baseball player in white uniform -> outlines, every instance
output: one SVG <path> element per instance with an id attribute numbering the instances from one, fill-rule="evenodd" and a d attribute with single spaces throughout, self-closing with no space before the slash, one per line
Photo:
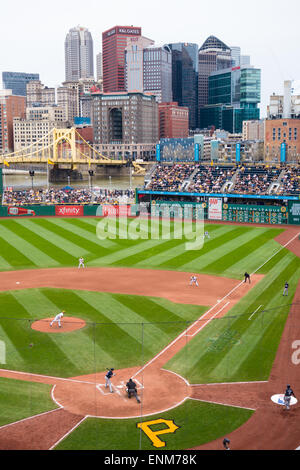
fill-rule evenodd
<path id="1" fill-rule="evenodd" d="M 57 314 L 53 320 L 51 321 L 50 326 L 51 328 L 53 324 L 53 323 L 57 322 L 60 329 L 62 325 L 61 324 L 61 319 L 63 318 L 65 311 L 60 312 L 62 313 Z"/>
<path id="2" fill-rule="evenodd" d="M 204 236 L 204 240 L 206 238 L 210 239 L 210 236 L 208 231 L 205 231 Z"/>
<path id="3" fill-rule="evenodd" d="M 198 288 L 199 287 L 197 277 L 195 276 L 191 276 L 190 282 L 190 286 L 191 285 L 195 284 Z"/>
<path id="4" fill-rule="evenodd" d="M 79 264 L 78 268 L 83 267 L 84 268 L 85 267 L 84 263 L 84 259 L 82 257 L 80 258 L 79 259 Z"/>

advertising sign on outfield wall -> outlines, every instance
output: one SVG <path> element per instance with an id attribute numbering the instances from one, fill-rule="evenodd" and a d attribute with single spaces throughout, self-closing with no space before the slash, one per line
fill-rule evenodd
<path id="1" fill-rule="evenodd" d="M 56 206 L 55 209 L 55 215 L 58 216 L 66 217 L 67 216 L 75 216 L 73 217 L 79 216 L 83 216 L 84 214 L 84 206 L 81 206 L 77 205 L 71 206 L 67 205 L 69 206 Z"/>
<path id="2" fill-rule="evenodd" d="M 220 198 L 209 198 L 208 201 L 208 219 L 211 220 L 222 220 L 222 199 Z"/>
<path id="3" fill-rule="evenodd" d="M 107 216 L 124 217 L 129 217 L 131 214 L 131 205 L 119 205 L 106 204 L 102 205 L 102 214 L 105 218 Z"/>
<path id="4" fill-rule="evenodd" d="M 298 225 L 300 225 L 300 200 L 299 202 L 289 201 L 289 224 Z"/>

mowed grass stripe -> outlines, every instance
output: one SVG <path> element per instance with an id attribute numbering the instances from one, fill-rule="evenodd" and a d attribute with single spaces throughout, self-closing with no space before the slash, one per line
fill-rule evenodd
<path id="1" fill-rule="evenodd" d="M 9 244 L 15 247 L 18 247 L 19 252 L 25 253 L 27 259 L 28 259 L 34 264 L 39 267 L 49 266 L 50 267 L 58 266 L 58 262 L 47 254 L 42 251 L 34 246 L 34 245 L 23 238 L 24 234 L 23 227 L 19 225 L 12 220 L 8 220 L 5 225 L 6 226 L 2 225 L 1 230 L 0 237 L 4 239 L 9 240 Z"/>
<path id="2" fill-rule="evenodd" d="M 199 266 L 198 261 L 200 257 L 205 255 L 218 248 L 223 246 L 226 241 L 231 241 L 235 238 L 239 237 L 243 233 L 245 233 L 242 228 L 238 228 L 234 226 L 226 226 L 226 230 L 222 236 L 210 240 L 209 243 L 205 242 L 201 250 L 197 250 L 185 251 L 177 255 L 172 258 L 161 264 L 161 268 L 174 269 L 178 268 L 183 271 L 194 271 L 196 265 L 197 267 L 196 272 L 199 272 Z"/>
<path id="3" fill-rule="evenodd" d="M 173 312 L 166 308 L 154 302 L 153 302 L 151 298 L 143 298 L 143 312 L 142 310 L 143 322 L 146 323 L 151 323 L 150 327 L 152 330 L 153 325 L 157 328 L 164 334 L 171 334 L 173 335 L 185 329 L 186 323 L 178 316 Z M 117 301 L 123 305 L 136 313 L 140 316 L 141 310 L 137 304 L 135 297 L 114 294 L 113 296 Z M 144 330 L 148 328 L 147 324 L 144 326 Z"/>
<path id="4" fill-rule="evenodd" d="M 131 242 L 133 246 L 128 247 L 120 250 L 109 255 L 98 258 L 90 262 L 90 265 L 94 266 L 103 265 L 111 265 L 112 263 L 116 263 L 129 256 L 142 252 L 158 245 L 158 244 L 162 244 L 166 241 L 152 240 L 148 240 L 140 243 Z"/>
<path id="5" fill-rule="evenodd" d="M 0 258 L 0 270 L 7 270 L 12 269 L 12 265 L 5 260 L 1 255 Z M 1 245 L 1 253 L 3 248 Z M 2 246 L 2 243 L 1 244 Z"/>
<path id="6" fill-rule="evenodd" d="M 174 303 L 166 299 L 162 298 L 150 297 L 151 301 L 153 304 L 158 306 L 158 308 L 162 307 L 168 310 L 177 316 L 179 320 L 184 322 L 188 325 L 195 320 L 201 317 L 209 308 L 208 306 L 185 305 Z"/>
<path id="7" fill-rule="evenodd" d="M 18 249 L 17 249 L 15 245 L 7 241 L 6 238 L 2 237 L 3 232 L 1 226 L 0 233 L 1 253 L 5 261 L 5 262 L 9 263 L 12 269 L 21 268 L 26 268 L 33 267 L 33 262 L 23 253 Z"/>
<path id="8" fill-rule="evenodd" d="M 254 231 L 253 234 L 254 238 L 244 243 L 240 242 L 238 247 L 225 254 L 219 258 L 215 261 L 204 267 L 204 269 L 210 272 L 214 272 L 220 274 L 222 274 L 226 269 L 228 273 L 230 272 L 229 268 L 236 262 L 244 258 L 245 253 L 251 253 L 255 252 L 256 248 L 265 245 L 269 241 L 273 239 L 280 231 L 275 231 L 266 229 L 263 231 Z M 238 274 L 239 272 L 235 273 L 233 269 L 230 274 Z M 256 255 L 256 263 L 259 259 Z M 249 268 L 246 266 L 245 271 Z"/>
<path id="9" fill-rule="evenodd" d="M 68 231 L 61 228 L 54 224 L 48 219 L 36 219 L 33 221 L 38 227 L 38 231 L 40 228 L 44 229 L 43 233 L 53 234 L 54 238 L 56 236 L 57 240 L 61 240 L 60 245 L 70 251 L 74 257 L 78 258 L 82 255 L 85 255 L 89 253 L 89 242 L 83 238 L 76 235 Z"/>
<path id="10" fill-rule="evenodd" d="M 190 266 L 194 265 L 195 266 L 197 265 L 201 267 L 201 272 L 208 273 L 215 273 L 214 268 L 212 269 L 211 267 L 215 262 L 214 267 L 219 271 L 217 272 L 222 272 L 221 265 L 222 264 L 218 265 L 219 260 L 224 256 L 228 255 L 230 260 L 230 254 L 237 248 L 235 247 L 241 246 L 256 238 L 257 236 L 257 232 L 250 228 L 248 230 L 241 233 L 236 237 L 225 243 L 221 242 L 220 246 L 202 255 L 202 254 L 196 259 L 194 263 L 187 264 Z M 184 268 L 188 267 L 184 264 Z M 234 236 L 236 233 L 234 230 Z"/>
<path id="11" fill-rule="evenodd" d="M 102 249 L 104 253 L 109 249 L 113 249 L 117 247 L 117 244 L 109 240 L 101 240 L 97 238 L 96 229 L 92 230 L 87 230 L 80 225 L 79 220 L 69 219 L 71 220 L 65 219 L 58 219 L 54 218 L 52 219 L 47 219 L 50 223 L 62 228 L 67 231 L 77 235 L 90 243 L 93 243 L 93 252 L 96 247 L 98 251 Z"/>
<path id="12" fill-rule="evenodd" d="M 247 255 L 243 257 L 241 257 L 239 261 L 231 266 L 228 270 L 226 268 L 222 274 L 222 276 L 227 277 L 233 272 L 240 273 L 246 272 L 252 273 L 257 270 L 260 264 L 262 264 L 265 260 L 269 258 L 273 255 L 278 251 L 278 244 L 272 238 L 268 242 L 254 250 Z"/>
<path id="13" fill-rule="evenodd" d="M 138 324 L 130 324 L 130 319 L 122 316 L 116 308 L 119 309 L 119 303 L 112 305 L 110 294 L 77 291 L 77 296 L 92 307 L 96 313 L 96 319 L 98 323 L 95 329 L 87 331 L 90 337 L 95 338 L 95 342 L 107 352 L 114 359 L 115 363 L 114 367 L 128 367 L 128 364 L 135 365 L 139 364 L 143 353 L 147 357 L 151 357 L 153 344 L 149 351 L 143 343 L 143 332 L 142 325 Z M 109 364 L 104 364 L 102 357 L 97 357 L 97 368 L 104 371 L 103 367 L 109 367 Z"/>
<path id="14" fill-rule="evenodd" d="M 174 237 L 179 237 L 183 233 L 183 229 L 175 225 L 170 227 L 170 239 L 166 240 L 161 240 L 162 242 L 150 247 L 150 248 L 134 254 L 124 258 L 122 260 L 115 263 L 116 265 L 142 267 L 159 266 L 161 257 L 172 251 L 173 254 L 175 250 L 180 250 L 181 246 L 185 247 L 185 241 L 183 244 L 181 239 Z M 191 227 L 188 231 L 186 232 L 190 234 L 192 232 Z M 151 232 L 149 230 L 149 240 L 151 236 Z"/>
<path id="15" fill-rule="evenodd" d="M 160 246 L 155 249 L 153 254 L 149 253 L 149 258 L 136 264 L 136 267 L 145 267 L 143 266 L 151 267 L 160 266 L 160 267 L 168 265 L 168 261 L 171 260 L 173 265 L 173 260 L 178 260 L 182 254 L 189 258 L 192 253 L 191 251 L 187 251 L 186 247 L 186 243 L 190 243 L 190 240 L 185 240 L 181 244 L 178 239 L 177 243 L 172 241 L 167 245 L 169 249 L 165 250 L 163 246 Z M 228 227 L 216 226 L 219 230 L 213 230 L 211 234 L 215 239 L 221 236 L 228 231 Z M 211 238 L 209 241 L 205 240 L 202 250 L 208 247 L 206 246 L 213 242 Z M 147 252 L 143 252 L 142 256 L 147 255 Z M 199 250 L 193 251 L 194 254 L 197 251 L 199 255 Z M 155 254 L 156 250 L 159 253 Z"/>
<path id="16" fill-rule="evenodd" d="M 0 320 L 0 341 L 2 341 L 4 345 L 5 349 L 5 361 L 2 363 L 0 360 L 0 368 L 4 368 L 8 361 L 9 359 L 10 363 L 16 364 L 14 363 L 16 363 L 25 365 L 24 364 L 23 358 L 19 351 L 19 348 L 16 348 L 14 343 L 13 343 L 5 330 L 4 328 L 3 330 L 2 324 L 3 320 Z M 9 324 L 8 321 L 5 321 L 5 324 Z M 10 321 L 13 323 L 13 320 Z"/>
<path id="17" fill-rule="evenodd" d="M 30 239 L 33 244 L 45 253 L 51 253 L 51 257 L 56 260 L 59 264 L 66 265 L 74 264 L 76 258 L 76 254 L 74 254 L 79 247 L 76 247 L 70 242 L 58 236 L 54 233 L 48 230 L 43 228 L 41 225 L 37 225 L 34 220 L 25 219 L 27 220 L 22 220 L 22 231 L 25 238 Z M 17 223 L 21 221 L 16 221 Z"/>

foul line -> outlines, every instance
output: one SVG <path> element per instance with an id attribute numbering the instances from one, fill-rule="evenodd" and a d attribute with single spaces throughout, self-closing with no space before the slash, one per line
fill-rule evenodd
<path id="1" fill-rule="evenodd" d="M 248 319 L 248 320 L 252 320 L 251 319 L 260 309 L 261 307 L 262 309 L 262 305 L 261 305 L 255 310 L 256 311 L 252 313 L 252 314 Z"/>
<path id="2" fill-rule="evenodd" d="M 88 416 L 85 416 L 74 426 L 61 438 L 51 446 L 48 450 L 52 450 L 62 441 L 72 433 L 87 417 Z"/>

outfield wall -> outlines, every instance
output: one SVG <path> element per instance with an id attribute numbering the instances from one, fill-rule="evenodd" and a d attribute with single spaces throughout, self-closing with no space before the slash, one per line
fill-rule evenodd
<path id="1" fill-rule="evenodd" d="M 229 204 L 221 198 L 212 197 L 206 202 L 197 203 L 193 202 L 152 200 L 151 203 L 145 202 L 140 202 L 139 204 L 125 205 L 101 204 L 103 205 L 81 205 L 77 204 L 69 205 L 37 205 L 15 206 L 0 206 L 0 217 L 54 216 L 59 217 L 83 217 L 87 216 L 91 217 L 122 216 L 133 217 L 141 215 L 151 215 L 157 217 L 164 217 L 169 215 L 172 219 L 184 216 L 195 220 L 199 218 L 210 221 L 221 221 L 259 224 L 282 225 L 300 225 L 300 202 L 290 201 L 288 206 L 280 205 Z"/>

